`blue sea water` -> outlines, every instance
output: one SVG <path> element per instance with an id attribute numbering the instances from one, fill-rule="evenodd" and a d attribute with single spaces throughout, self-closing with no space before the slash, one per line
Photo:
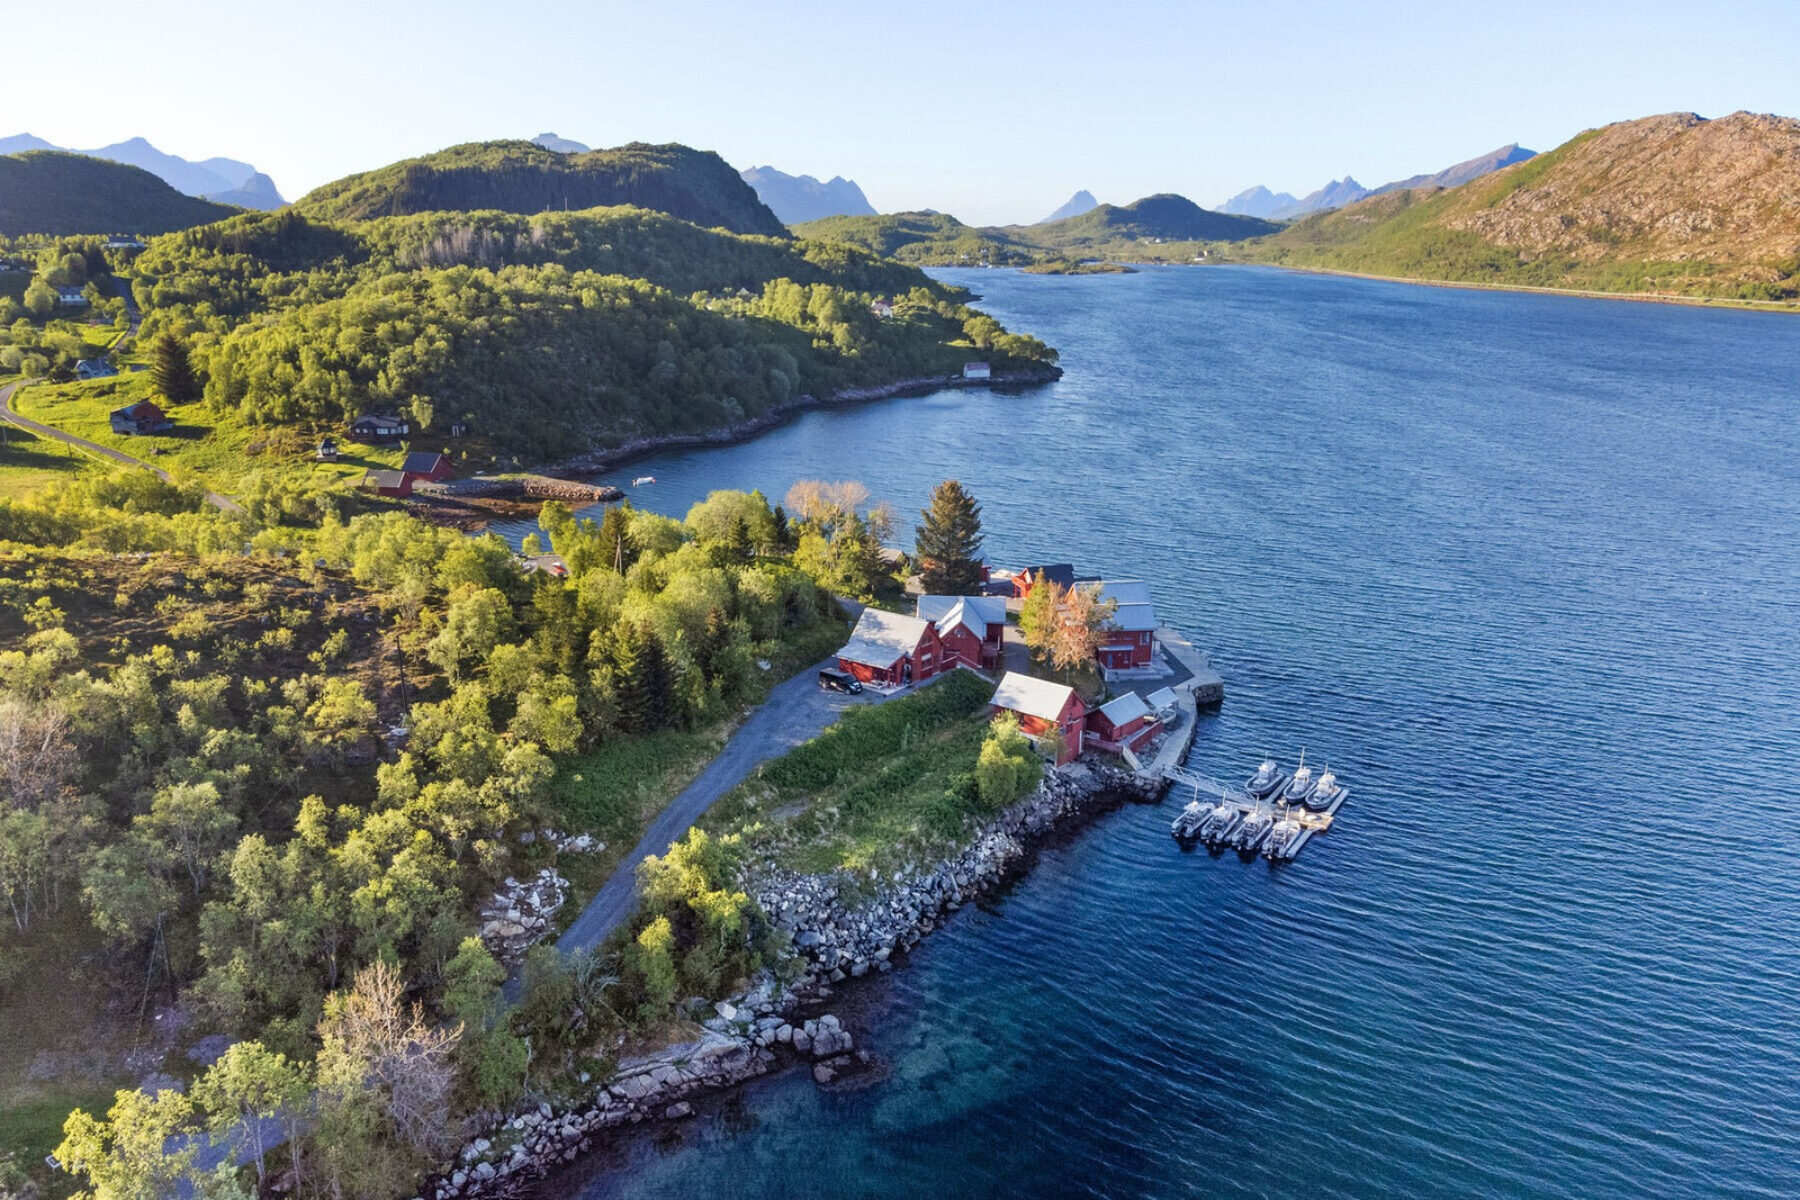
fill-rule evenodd
<path id="1" fill-rule="evenodd" d="M 675 1129 L 628 1139 L 543 1186 L 554 1197 L 1579 1197 L 1800 1196 L 1800 319 L 1537 295 L 1442 290 L 1240 267 L 1069 278 L 949 271 L 1003 321 L 1060 347 L 1066 379 L 1019 395 L 959 391 L 810 415 L 742 447 L 667 455 L 618 473 L 657 477 L 635 500 L 677 514 L 714 487 L 760 487 L 777 499 L 797 477 L 858 478 L 910 518 L 938 479 L 957 476 L 982 500 L 989 547 L 1001 563 L 1071 559 L 1086 571 L 1149 579 L 1165 618 L 1210 649 L 1229 697 L 1201 726 L 1191 761 L 1212 775 L 1244 776 L 1265 752 L 1331 766 L 1353 790 L 1336 828 L 1284 868 L 1180 851 L 1166 833 L 1173 806 L 1123 808 L 1044 852 L 1032 874 L 928 940 L 903 968 L 854 992 L 852 1025 L 890 1072 L 861 1091 L 821 1091 L 800 1071 L 755 1084 Z"/>

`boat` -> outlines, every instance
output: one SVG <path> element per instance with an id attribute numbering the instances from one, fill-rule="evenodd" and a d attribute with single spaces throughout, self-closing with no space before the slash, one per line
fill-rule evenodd
<path id="1" fill-rule="evenodd" d="M 1301 762 L 1291 778 L 1278 794 L 1278 799 L 1290 805 L 1304 803 L 1316 788 L 1317 782 L 1314 778 L 1311 769 Z"/>
<path id="2" fill-rule="evenodd" d="M 632 487 L 637 487 L 657 483 L 656 477 L 647 475 L 647 476 L 636 477 L 632 482 Z"/>
<path id="3" fill-rule="evenodd" d="M 1301 832 L 1301 826 L 1297 817 L 1289 812 L 1274 824 L 1263 847 L 1264 855 L 1272 861 L 1280 861 L 1291 857 L 1294 851 L 1294 846 Z"/>
<path id="4" fill-rule="evenodd" d="M 1209 811 L 1196 799 L 1188 803 L 1172 822 L 1171 827 L 1172 835 L 1178 839 L 1187 840 L 1196 836 L 1202 824 L 1207 818 Z"/>
<path id="5" fill-rule="evenodd" d="M 1246 781 L 1245 788 L 1253 798 L 1264 799 L 1281 787 L 1287 778 L 1273 759 L 1265 759 L 1258 768 L 1257 772 Z"/>
<path id="6" fill-rule="evenodd" d="M 1216 845 L 1225 841 L 1241 819 L 1242 813 L 1236 806 L 1225 801 L 1221 801 L 1208 810 L 1207 818 L 1200 827 L 1199 835 L 1210 844 Z"/>
<path id="7" fill-rule="evenodd" d="M 1329 808 L 1348 791 L 1337 783 L 1335 776 L 1328 768 L 1319 778 L 1315 786 L 1304 799 L 1305 806 L 1311 811 L 1322 812 Z"/>
<path id="8" fill-rule="evenodd" d="M 1270 832 L 1274 823 L 1273 815 L 1268 809 L 1258 806 L 1247 815 L 1233 838 L 1233 844 L 1240 850 L 1254 853 Z"/>

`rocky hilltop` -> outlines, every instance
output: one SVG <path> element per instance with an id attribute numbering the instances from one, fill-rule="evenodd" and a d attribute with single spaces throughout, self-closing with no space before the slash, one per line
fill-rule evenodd
<path id="1" fill-rule="evenodd" d="M 1296 223 L 1279 233 L 1235 249 L 1238 257 L 1293 266 L 1329 268 L 1409 278 L 1765 301 L 1800 301 L 1800 120 L 1742 112 L 1711 120 L 1687 113 L 1648 117 L 1581 133 L 1561 147 L 1454 188 L 1396 191 Z"/>

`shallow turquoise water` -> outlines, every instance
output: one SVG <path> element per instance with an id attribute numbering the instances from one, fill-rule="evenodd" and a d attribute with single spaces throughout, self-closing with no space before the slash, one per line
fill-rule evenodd
<path id="1" fill-rule="evenodd" d="M 857 993 L 856 1028 L 892 1074 L 860 1092 L 822 1092 L 798 1072 L 755 1085 L 670 1134 L 639 1138 L 544 1186 L 548 1195 L 617 1196 L 1800 1196 L 1800 363 L 1800 322 L 1792 318 L 1216 268 L 1077 278 L 945 272 L 984 293 L 990 311 L 1062 349 L 1067 378 L 1023 395 L 954 392 L 811 415 L 744 447 L 665 456 L 619 473 L 658 477 L 636 500 L 676 513 L 714 487 L 760 487 L 776 498 L 798 477 L 858 477 L 911 517 L 937 479 L 958 476 L 983 500 L 990 548 L 1002 563 L 1067 557 L 1096 572 L 1149 578 L 1165 616 L 1213 653 L 1230 697 L 1198 733 L 1196 767 L 1240 776 L 1266 751 L 1332 765 L 1354 791 L 1338 827 L 1286 868 L 1180 852 L 1166 834 L 1172 806 L 1124 808 L 1046 853 L 1031 876 L 928 941 L 905 968 Z"/>

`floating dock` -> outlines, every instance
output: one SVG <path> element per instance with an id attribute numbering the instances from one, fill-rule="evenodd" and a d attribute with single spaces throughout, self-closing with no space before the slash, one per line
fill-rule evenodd
<path id="1" fill-rule="evenodd" d="M 1188 801 L 1215 805 L 1221 802 L 1239 809 L 1239 821 L 1258 809 L 1274 811 L 1272 801 L 1254 799 L 1240 786 L 1229 785 L 1180 765 L 1159 764 L 1161 779 L 1176 788 L 1189 790 Z M 1315 834 L 1328 831 L 1332 827 L 1335 815 L 1348 798 L 1349 789 L 1341 787 L 1327 809 L 1315 812 L 1300 805 L 1291 806 L 1288 814 L 1300 824 L 1300 832 L 1292 844 L 1281 856 L 1282 862 L 1296 857 Z"/>

